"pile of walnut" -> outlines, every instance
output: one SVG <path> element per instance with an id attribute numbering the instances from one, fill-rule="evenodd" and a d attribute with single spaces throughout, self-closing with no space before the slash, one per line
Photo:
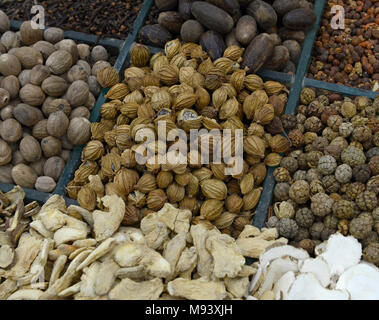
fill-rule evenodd
<path id="1" fill-rule="evenodd" d="M 119 76 L 114 68 L 103 69 L 98 75 L 98 82 L 105 87 L 110 87 L 107 97 L 112 100 L 101 106 L 101 121 L 91 124 L 92 139 L 85 147 L 82 153 L 83 162 L 66 189 L 70 197 L 78 200 L 79 204 L 88 210 L 95 210 L 99 196 L 116 194 L 124 199 L 131 217 L 125 225 L 134 225 L 144 216 L 159 210 L 168 202 L 182 209 L 189 209 L 198 221 L 205 218 L 224 232 L 236 238 L 246 225 L 250 223 L 261 194 L 261 185 L 266 175 L 266 166 L 278 165 L 281 158 L 279 154 L 290 149 L 290 141 L 280 134 L 283 130 L 279 117 L 283 112 L 287 98 L 287 90 L 282 84 L 272 81 L 265 82 L 257 75 L 246 75 L 245 70 L 241 70 L 238 63 L 241 59 L 242 49 L 236 46 L 226 48 L 223 57 L 212 62 L 200 45 L 192 43 L 181 44 L 177 39 L 166 43 L 165 54 L 157 53 L 151 57 L 147 47 L 137 44 L 132 47 L 130 55 L 132 65 L 124 71 L 124 81 L 120 82 Z M 210 149 L 210 164 L 204 165 L 193 159 L 200 159 L 200 153 L 189 143 L 184 146 L 189 164 L 157 163 L 156 156 L 151 157 L 145 165 L 136 163 L 136 151 L 145 135 L 150 134 L 158 140 L 158 123 L 165 123 L 168 131 L 178 128 L 185 130 L 188 139 L 191 129 L 202 129 L 207 132 L 200 132 L 199 148 Z M 224 169 L 231 165 L 212 163 L 212 151 L 231 147 L 234 156 L 234 143 L 240 148 L 234 141 L 234 133 L 238 128 L 244 131 L 243 152 L 244 156 L 243 170 L 240 174 L 232 176 L 225 175 Z M 213 145 L 212 129 L 230 129 L 233 135 L 231 145 L 220 143 Z M 157 140 L 151 147 L 156 155 L 161 146 Z M 96 181 L 89 181 L 89 175 L 99 175 Z M 173 142 L 166 145 L 168 151 Z M 177 157 L 177 151 L 170 151 Z"/>
<path id="2" fill-rule="evenodd" d="M 35 203 L 23 206 L 24 192 L 19 186 L 10 192 L 1 195 L 2 207 L 1 214 L 6 220 L 0 232 L 0 275 L 3 280 L 0 285 L 0 299 L 19 300 L 57 299 L 240 299 L 247 297 L 250 281 L 258 269 L 254 266 L 246 266 L 244 256 L 258 258 L 267 248 L 287 244 L 287 239 L 282 238 L 275 240 L 278 236 L 276 228 L 259 230 L 252 226 L 246 226 L 237 240 L 228 235 L 221 233 L 215 226 L 202 222 L 192 226 L 192 213 L 188 210 L 175 209 L 171 204 L 166 203 L 161 210 L 150 214 L 142 219 L 140 228 L 120 226 L 126 210 L 124 201 L 116 195 L 105 196 L 101 199 L 104 209 L 91 212 L 81 207 L 72 205 L 66 208 L 64 199 L 56 195 L 52 196 L 41 208 Z"/>
<path id="3" fill-rule="evenodd" d="M 44 192 L 50 192 L 54 190 L 74 146 L 86 143 L 90 137 L 90 111 L 93 107 L 101 89 L 96 77 L 98 71 L 109 66 L 107 50 L 101 46 L 90 47 L 85 44 L 76 44 L 72 39 L 64 39 L 64 31 L 58 28 L 33 29 L 29 21 L 22 23 L 19 33 L 11 31 L 8 17 L 0 11 L 0 116 L 0 183 L 14 184 Z"/>
<path id="4" fill-rule="evenodd" d="M 364 249 L 364 259 L 379 266 L 379 203 L 378 199 L 379 187 L 379 97 L 373 101 L 365 97 L 347 98 L 342 99 L 334 95 L 317 95 L 313 89 L 308 88 L 303 90 L 301 97 L 302 104 L 298 108 L 296 116 L 284 115 L 282 119 L 284 127 L 290 131 L 288 135 L 294 148 L 281 160 L 280 166 L 274 172 L 274 177 L 277 183 L 274 190 L 275 203 L 273 209 L 275 214 L 267 221 L 270 227 L 277 227 L 280 235 L 292 240 L 294 244 L 307 249 L 312 253 L 315 246 L 322 240 L 327 240 L 330 235 L 338 231 L 345 235 L 350 234 L 361 241 Z"/>
<path id="5" fill-rule="evenodd" d="M 361 261 L 362 251 L 362 246 L 356 239 L 351 236 L 346 237 L 338 233 L 333 235 L 326 241 L 315 247 L 316 258 L 311 258 L 305 250 L 286 245 L 269 249 L 260 256 L 257 273 L 251 283 L 249 291 L 251 295 L 246 298 L 252 300 L 261 299 L 280 300 L 379 300 L 379 269 L 373 264 Z"/>

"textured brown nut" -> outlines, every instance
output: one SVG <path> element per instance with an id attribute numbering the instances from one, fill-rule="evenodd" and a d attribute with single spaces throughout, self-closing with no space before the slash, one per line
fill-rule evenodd
<path id="1" fill-rule="evenodd" d="M 76 117 L 83 117 L 87 119 L 91 118 L 90 117 L 90 111 L 85 107 L 77 107 L 71 112 L 70 116 L 70 120 L 71 120 Z"/>
<path id="2" fill-rule="evenodd" d="M 41 176 L 37 178 L 35 185 L 35 189 L 41 192 L 44 192 L 49 193 L 53 191 L 55 191 L 54 190 L 56 186 L 56 182 L 51 177 L 45 176 Z"/>
<path id="3" fill-rule="evenodd" d="M 59 50 L 62 50 L 67 51 L 71 56 L 74 64 L 78 59 L 79 55 L 76 43 L 71 39 L 63 39 L 54 46 Z"/>
<path id="4" fill-rule="evenodd" d="M 41 53 L 37 50 L 31 47 L 22 47 L 15 50 L 14 55 L 18 58 L 22 65 L 24 69 L 31 69 L 35 66 L 43 63 L 43 58 Z"/>
<path id="5" fill-rule="evenodd" d="M 73 63 L 73 59 L 70 53 L 64 50 L 58 50 L 50 55 L 46 61 L 46 66 L 48 66 L 51 72 L 56 75 L 61 75 L 66 72 L 70 69 Z"/>
<path id="6" fill-rule="evenodd" d="M 38 121 L 33 127 L 32 131 L 32 135 L 37 139 L 41 140 L 49 135 L 47 131 L 47 119 L 45 119 Z"/>
<path id="7" fill-rule="evenodd" d="M 41 158 L 42 152 L 39 142 L 32 136 L 25 136 L 20 142 L 19 148 L 21 153 L 25 160 L 29 162 L 33 162 L 37 161 Z"/>
<path id="8" fill-rule="evenodd" d="M 97 79 L 100 85 L 104 88 L 109 88 L 111 87 L 119 82 L 119 75 L 116 69 L 112 67 L 108 67 L 101 69 L 97 74 Z"/>
<path id="9" fill-rule="evenodd" d="M 48 118 L 51 113 L 59 111 L 63 111 L 66 115 L 67 116 L 69 116 L 71 112 L 71 107 L 69 102 L 65 99 L 52 99 L 52 98 L 48 101 L 47 101 L 50 98 L 46 99 L 47 102 L 43 103 L 42 110 L 46 118 L 47 117 Z"/>
<path id="10" fill-rule="evenodd" d="M 95 191 L 91 188 L 87 186 L 80 189 L 77 195 L 77 199 L 79 203 L 80 206 L 90 211 L 92 211 L 95 209 L 96 205 L 96 201 L 97 197 Z"/>
<path id="11" fill-rule="evenodd" d="M 199 42 L 201 36 L 204 32 L 204 28 L 203 27 L 197 20 L 191 20 L 193 19 L 189 20 L 188 20 L 182 24 L 180 32 L 181 37 L 184 42 L 191 42 L 195 43 Z"/>
<path id="12" fill-rule="evenodd" d="M 89 95 L 89 89 L 88 84 L 81 80 L 75 80 L 70 86 L 67 91 L 66 95 L 68 102 L 72 105 L 70 106 L 75 107 L 85 105 Z"/>
<path id="13" fill-rule="evenodd" d="M 5 77 L 1 82 L 1 87 L 7 91 L 8 91 L 9 95 L 11 100 L 17 98 L 19 93 L 20 85 L 19 81 L 17 77 L 13 75 L 12 75 Z M 3 102 L 0 102 L 0 107 L 2 103 L 3 104 L 4 104 L 4 100 Z"/>
<path id="14" fill-rule="evenodd" d="M 259 26 L 265 30 L 269 29 L 275 26 L 277 22 L 277 15 L 275 11 L 271 6 L 271 5 L 263 1 L 258 0 L 254 0 L 256 1 L 251 2 L 247 9 L 247 14 L 248 14 L 255 18 Z"/>
<path id="15" fill-rule="evenodd" d="M 2 108 L 7 105 L 10 100 L 10 94 L 6 89 L 0 88 L 0 108 Z"/>
<path id="16" fill-rule="evenodd" d="M 22 125 L 30 127 L 34 126 L 35 124 L 43 119 L 43 115 L 41 111 L 37 108 L 24 104 L 18 104 L 13 110 L 13 115 L 15 119 L 19 121 Z"/>
<path id="17" fill-rule="evenodd" d="M 63 111 L 58 111 L 50 114 L 47 123 L 47 130 L 48 134 L 54 137 L 59 138 L 66 134 L 69 124 L 69 120 L 66 115 Z"/>
<path id="18" fill-rule="evenodd" d="M 221 9 L 209 3 L 200 1 L 197 1 L 192 4 L 191 11 L 192 15 L 203 25 L 209 29 L 217 32 L 221 34 L 225 34 L 229 33 L 232 29 L 234 23 L 232 17 L 228 13 Z M 212 15 L 209 15 L 209 12 L 212 12 Z"/>
<path id="19" fill-rule="evenodd" d="M 11 162 L 12 160 L 12 151 L 8 144 L 4 141 L 2 140 L 0 140 L 0 166 L 3 166 Z"/>
<path id="20" fill-rule="evenodd" d="M 313 10 L 308 8 L 300 8 L 291 11 L 286 14 L 283 18 L 283 25 L 288 28 L 294 30 L 306 30 L 313 26 L 313 25 L 316 21 L 316 16 Z"/>
<path id="21" fill-rule="evenodd" d="M 41 146 L 43 153 L 46 158 L 49 158 L 53 156 L 58 156 L 61 152 L 62 148 L 62 144 L 60 140 L 56 138 L 51 136 L 46 136 L 48 137 L 43 138 L 41 142 Z"/>
<path id="22" fill-rule="evenodd" d="M 31 84 L 27 84 L 22 88 L 21 89 L 19 93 L 20 99 L 25 103 L 32 106 L 38 106 L 42 105 L 45 100 L 46 96 L 40 87 Z"/>
<path id="23" fill-rule="evenodd" d="M 44 32 L 44 39 L 49 42 L 54 44 L 64 39 L 64 32 L 62 29 L 54 27 L 48 27 Z"/>
<path id="24" fill-rule="evenodd" d="M 70 142 L 75 145 L 79 145 L 84 144 L 89 140 L 91 133 L 91 123 L 85 118 L 81 117 L 77 117 L 73 119 L 72 119 L 67 130 L 67 137 Z"/>
<path id="25" fill-rule="evenodd" d="M 0 56 L 0 73 L 1 73 L 5 76 L 13 75 L 17 76 L 20 74 L 21 70 L 21 64 L 19 60 L 15 55 L 7 54 L 3 54 L 1 55 Z"/>
<path id="26" fill-rule="evenodd" d="M 54 52 L 57 50 L 52 43 L 45 41 L 37 41 L 33 46 L 33 48 L 40 52 L 45 60 Z"/>
<path id="27" fill-rule="evenodd" d="M 26 21 L 24 22 L 23 22 L 20 28 L 20 35 L 23 42 L 27 45 L 32 45 L 37 42 L 41 40 L 43 40 L 43 30 L 41 29 L 34 29 L 31 23 L 31 21 Z"/>
<path id="28" fill-rule="evenodd" d="M 66 91 L 68 86 L 66 82 L 63 78 L 56 76 L 48 76 L 42 83 L 41 87 L 44 92 L 48 95 L 52 97 L 59 97 L 63 95 Z"/>
<path id="29" fill-rule="evenodd" d="M 236 38 L 241 44 L 245 46 L 249 45 L 253 38 L 256 36 L 257 32 L 257 25 L 256 21 L 253 17 L 249 15 L 245 15 L 240 18 L 236 26 L 236 29 L 235 34 Z"/>
<path id="30" fill-rule="evenodd" d="M 22 187 L 29 188 L 33 189 L 36 181 L 37 180 L 37 176 L 33 169 L 30 167 L 24 164 L 19 164 L 15 166 L 14 166 L 12 170 L 12 178 L 16 184 Z"/>
<path id="31" fill-rule="evenodd" d="M 14 119 L 7 119 L 1 123 L 0 130 L 0 134 L 3 139 L 8 142 L 15 142 L 19 140 L 22 136 L 22 128 L 19 122 Z"/>
<path id="32" fill-rule="evenodd" d="M 58 181 L 60 177 L 63 172 L 65 165 L 65 163 L 63 159 L 57 156 L 55 156 L 48 159 L 47 159 L 44 165 L 44 175 L 52 178 L 56 181 Z"/>

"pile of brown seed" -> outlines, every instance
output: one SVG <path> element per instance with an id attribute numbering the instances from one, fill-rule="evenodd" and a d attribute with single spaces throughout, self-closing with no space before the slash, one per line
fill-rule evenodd
<path id="1" fill-rule="evenodd" d="M 379 205 L 379 97 L 373 101 L 365 97 L 345 98 L 332 102 L 323 94 L 316 95 L 315 89 L 307 88 L 301 92 L 301 103 L 298 107 L 296 116 L 290 115 L 282 116 L 283 126 L 290 131 L 288 135 L 293 147 L 281 161 L 280 166 L 274 172 L 274 177 L 277 183 L 274 190 L 275 201 L 272 215 L 267 222 L 270 227 L 276 226 L 280 235 L 292 240 L 294 244 L 307 249 L 311 252 L 318 243 L 328 239 L 330 235 L 338 231 L 345 235 L 351 234 L 362 242 L 365 259 L 378 265 L 379 261 Z"/>
<path id="2" fill-rule="evenodd" d="M 212 61 L 198 44 L 190 43 L 182 45 L 177 39 L 166 43 L 165 54 L 159 53 L 151 57 L 147 47 L 137 44 L 131 50 L 131 66 L 124 71 L 124 80 L 120 82 L 119 76 L 113 68 L 106 68 L 98 74 L 99 83 L 110 89 L 107 95 L 110 101 L 101 106 L 101 121 L 91 124 L 92 139 L 85 147 L 82 154 L 83 162 L 67 188 L 70 197 L 78 200 L 81 206 L 89 210 L 99 206 L 98 199 L 105 194 L 117 194 L 125 200 L 128 219 L 123 220 L 126 225 L 138 224 L 142 217 L 160 210 L 167 201 L 182 209 L 189 209 L 196 217 L 193 222 L 204 220 L 217 226 L 223 232 L 237 237 L 246 224 L 250 224 L 262 190 L 261 185 L 266 175 L 266 167 L 278 165 L 281 158 L 279 154 L 290 149 L 290 141 L 280 134 L 283 130 L 279 117 L 283 112 L 287 97 L 287 90 L 281 83 L 270 81 L 265 82 L 257 75 L 248 75 L 238 67 L 242 52 L 240 47 L 233 46 L 226 49 L 222 58 Z M 141 136 L 149 133 L 157 139 L 158 123 L 164 123 L 169 130 L 182 129 L 189 138 L 190 129 L 230 129 L 232 133 L 231 146 L 243 149 L 243 171 L 233 175 L 226 175 L 224 170 L 233 164 L 213 163 L 212 156 L 217 152 L 230 147 L 227 142 L 216 143 L 212 134 L 207 131 L 199 136 L 200 150 L 210 150 L 210 164 L 204 165 L 199 161 L 200 155 L 191 143 L 185 143 L 184 149 L 188 164 L 158 163 L 156 154 L 160 146 L 159 142 L 152 145 L 153 155 L 145 165 L 137 164 Z M 237 145 L 234 134 L 239 128 L 243 133 L 243 145 Z M 179 153 L 170 151 L 175 156 Z"/>

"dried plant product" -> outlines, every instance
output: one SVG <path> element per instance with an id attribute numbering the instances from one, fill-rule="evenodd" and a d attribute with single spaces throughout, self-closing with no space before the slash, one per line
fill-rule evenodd
<path id="1" fill-rule="evenodd" d="M 376 127 L 369 125 L 378 122 L 377 99 L 370 99 L 366 97 L 346 97 L 323 90 L 306 88 L 301 91 L 300 104 L 295 115 L 282 115 L 282 122 L 288 131 L 292 146 L 290 150 L 284 154 L 279 167 L 274 170 L 274 178 L 277 183 L 274 188 L 273 206 L 269 209 L 275 213 L 276 220 L 269 219 L 266 225 L 283 229 L 281 219 L 294 219 L 299 231 L 291 240 L 291 244 L 301 247 L 313 254 L 318 241 L 327 240 L 332 234 L 339 232 L 344 235 L 351 235 L 358 239 L 364 250 L 372 243 L 378 243 L 378 224 L 375 219 L 378 205 L 378 181 L 376 171 L 376 159 L 378 150 L 373 138 Z M 293 218 L 291 205 L 296 212 Z"/>
<path id="2" fill-rule="evenodd" d="M 107 50 L 101 46 L 97 46 L 91 50 L 90 46 L 76 43 L 72 40 L 63 38 L 63 30 L 56 28 L 50 28 L 42 32 L 32 28 L 29 20 L 22 24 L 19 34 L 8 30 L 0 30 L 0 45 L 5 47 L 0 56 L 0 72 L 2 76 L 0 92 L 0 103 L 2 123 L 0 133 L 3 142 L 12 146 L 12 154 L 5 146 L 1 148 L 0 169 L 9 164 L 13 168 L 19 166 L 14 171 L 14 178 L 3 181 L 11 184 L 15 183 L 43 192 L 53 192 L 56 185 L 75 145 L 85 144 L 90 139 L 90 124 L 89 119 L 91 111 L 100 92 L 101 87 L 97 79 L 91 75 L 93 71 L 99 72 L 106 68 L 113 70 L 108 61 L 109 57 Z M 110 94 L 122 100 L 129 92 L 128 86 L 123 84 L 122 93 L 116 88 L 111 88 Z M 40 163 L 47 161 L 49 169 L 45 173 Z M 52 167 L 55 157 L 60 157 L 59 165 Z M 21 177 L 22 172 L 29 173 L 31 177 Z M 6 22 L 8 18 L 3 13 L 2 21 Z M 92 56 L 91 60 L 85 53 L 86 49 Z M 37 180 L 33 179 L 37 173 Z"/>
<path id="3" fill-rule="evenodd" d="M 74 180 L 70 182 L 69 196 L 81 200 L 81 205 L 92 211 L 94 205 L 101 210 L 96 193 L 89 180 L 90 175 L 98 175 L 106 195 L 117 195 L 122 197 L 127 208 L 135 207 L 140 213 L 134 223 L 138 225 L 143 217 L 162 209 L 167 202 L 182 209 L 189 209 L 196 219 L 210 225 L 216 225 L 224 232 L 236 238 L 252 220 L 262 192 L 262 185 L 267 173 L 267 166 L 274 166 L 282 160 L 279 153 L 289 148 L 290 142 L 279 134 L 273 136 L 274 142 L 270 142 L 265 130 L 274 120 L 275 107 L 269 101 L 285 104 L 287 91 L 283 85 L 274 81 L 264 82 L 258 75 L 249 75 L 233 60 L 242 56 L 243 51 L 237 47 L 227 47 L 224 58 L 212 59 L 199 44 L 183 43 L 176 39 L 166 43 L 164 53 L 151 54 L 146 46 L 137 43 L 131 49 L 131 64 L 124 72 L 124 78 L 118 78 L 111 66 L 96 74 L 102 86 L 112 86 L 107 96 L 108 100 L 100 108 L 101 120 L 88 126 L 88 121 L 78 117 L 71 120 L 67 130 L 67 139 L 74 144 L 83 136 L 88 139 L 87 132 L 92 137 L 84 147 L 82 154 L 83 165 L 77 170 Z M 163 123 L 166 127 L 164 137 L 178 130 L 188 139 L 191 130 L 196 129 L 201 133 L 197 145 L 189 140 L 181 142 L 183 155 L 187 162 L 178 164 L 171 160 L 180 155 L 177 151 L 169 151 L 170 144 L 162 144 L 160 127 Z M 235 160 L 222 159 L 218 162 L 216 154 L 229 151 L 234 158 L 238 150 L 244 155 L 241 171 L 229 174 Z M 153 138 L 146 151 L 141 150 L 146 134 Z M 209 167 L 199 156 L 209 151 Z M 152 152 L 144 162 L 139 161 L 148 149 Z M 224 129 L 231 131 L 231 140 L 225 140 Z M 212 134 L 212 130 L 220 130 L 220 141 Z M 243 132 L 243 140 L 237 140 L 237 129 Z M 161 163 L 159 153 L 167 156 L 166 163 Z M 123 92 L 121 97 L 116 94 L 121 86 Z M 277 126 L 281 127 L 281 120 L 276 119 Z M 91 171 L 84 163 L 91 163 Z M 245 98 L 239 98 L 243 91 Z"/>

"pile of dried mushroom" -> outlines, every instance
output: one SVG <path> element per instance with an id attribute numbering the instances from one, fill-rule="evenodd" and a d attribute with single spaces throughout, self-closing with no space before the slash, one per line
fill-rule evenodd
<path id="1" fill-rule="evenodd" d="M 257 258 L 270 246 L 286 245 L 287 239 L 274 240 L 278 237 L 276 229 L 258 229 L 250 225 L 246 226 L 237 240 L 221 232 L 209 223 L 201 222 L 194 225 L 191 211 L 178 209 L 167 203 L 157 212 L 152 213 L 142 219 L 140 228 L 126 227 L 121 225 L 125 215 L 125 203 L 118 195 L 107 195 L 101 199 L 104 209 L 91 212 L 83 208 L 72 205 L 66 208 L 64 199 L 54 194 L 41 208 L 35 202 L 24 207 L 23 200 L 25 194 L 19 186 L 5 195 L 1 194 L 2 207 L 1 215 L 5 217 L 4 231 L 0 231 L 0 274 L 3 280 L 0 286 L 0 299 L 159 299 L 240 299 L 246 297 L 251 278 L 257 271 L 257 267 L 245 265 L 244 255 Z"/>
<path id="2" fill-rule="evenodd" d="M 334 94 L 328 96 L 323 94 L 316 95 L 315 89 L 307 88 L 301 92 L 301 102 L 296 115 L 283 115 L 282 121 L 285 128 L 289 130 L 289 137 L 293 148 L 281 161 L 280 165 L 274 172 L 274 177 L 277 183 L 274 189 L 274 215 L 267 221 L 270 227 L 277 227 L 280 235 L 292 240 L 294 244 L 313 252 L 314 247 L 322 240 L 327 240 L 330 235 L 338 231 L 345 235 L 350 234 L 361 241 L 364 249 L 363 256 L 366 261 L 379 265 L 379 208 L 378 204 L 379 182 L 379 97 L 373 101 L 365 97 L 347 98 L 340 98 Z"/>
<path id="3" fill-rule="evenodd" d="M 222 232 L 237 237 L 246 225 L 250 224 L 262 190 L 261 185 L 266 175 L 266 166 L 278 165 L 281 158 L 279 153 L 288 151 L 291 142 L 280 134 L 283 129 L 279 117 L 283 113 L 287 97 L 287 90 L 282 84 L 272 81 L 265 82 L 257 75 L 246 75 L 246 71 L 238 68 L 243 50 L 235 45 L 226 49 L 223 57 L 212 62 L 200 45 L 192 43 L 180 44 L 179 39 L 166 43 L 165 54 L 157 53 L 151 57 L 147 47 L 137 44 L 131 50 L 131 66 L 125 70 L 122 83 L 113 67 L 99 71 L 98 80 L 101 85 L 110 89 L 107 95 L 110 101 L 101 106 L 101 121 L 91 124 L 92 139 L 85 147 L 82 153 L 82 163 L 67 188 L 70 197 L 78 200 L 79 204 L 88 210 L 102 208 L 100 200 L 103 195 L 118 195 L 126 202 L 127 218 L 123 220 L 123 225 L 135 225 L 145 216 L 162 208 L 166 202 L 183 209 L 189 209 L 196 218 L 192 222 L 197 223 L 203 220 L 218 227 Z M 163 148 L 167 155 L 181 155 L 187 158 L 186 163 L 173 163 L 167 156 L 167 163 L 161 164 L 157 156 L 161 151 L 158 125 L 166 124 L 167 131 L 183 130 L 185 137 L 189 141 L 191 129 L 199 129 L 198 151 L 194 144 L 185 142 L 178 150 L 172 150 L 174 142 L 169 142 Z M 243 170 L 236 175 L 225 175 L 225 169 L 234 165 L 225 161 L 214 163 L 214 154 L 231 148 L 232 156 L 237 148 L 243 149 Z M 139 164 L 135 157 L 140 156 L 139 148 L 143 143 L 142 138 L 149 134 L 155 138 L 149 149 L 154 152 L 145 164 Z M 220 130 L 223 137 L 223 129 L 230 129 L 232 136 L 229 144 L 223 140 L 219 144 L 210 130 Z M 199 150 L 209 151 L 209 164 L 203 164 Z M 243 141 L 237 143 L 234 134 L 238 130 L 243 131 Z"/>

